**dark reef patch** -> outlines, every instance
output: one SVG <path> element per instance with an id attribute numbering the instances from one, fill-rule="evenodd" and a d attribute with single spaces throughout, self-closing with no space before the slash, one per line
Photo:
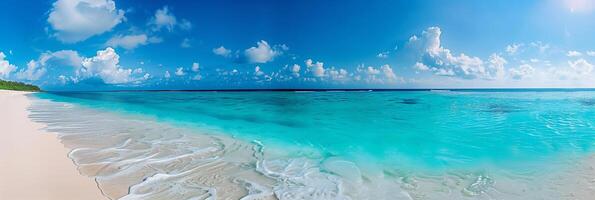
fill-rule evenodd
<path id="1" fill-rule="evenodd" d="M 482 112 L 499 113 L 510 113 L 523 111 L 523 109 L 519 107 L 510 105 L 500 104 L 491 104 L 487 106 L 487 108 L 482 110 Z"/>
<path id="2" fill-rule="evenodd" d="M 406 99 L 403 99 L 399 102 L 402 104 L 408 104 L 410 105 L 417 104 L 419 103 L 418 99 L 415 99 L 410 98 Z"/>
<path id="3" fill-rule="evenodd" d="M 579 101 L 582 104 L 580 105 L 587 106 L 595 106 L 595 99 L 591 98 L 592 99 L 583 99 Z"/>

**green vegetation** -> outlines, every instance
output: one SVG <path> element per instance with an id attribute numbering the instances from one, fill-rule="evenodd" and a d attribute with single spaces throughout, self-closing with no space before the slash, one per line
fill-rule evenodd
<path id="1" fill-rule="evenodd" d="M 8 90 L 27 91 L 40 91 L 40 88 L 37 86 L 32 85 L 19 82 L 15 82 L 9 81 L 0 80 L 0 90 Z"/>

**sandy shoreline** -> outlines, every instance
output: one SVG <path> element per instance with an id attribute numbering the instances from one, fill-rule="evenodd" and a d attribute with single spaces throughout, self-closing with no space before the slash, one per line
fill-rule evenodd
<path id="1" fill-rule="evenodd" d="M 41 129 L 45 125 L 33 122 L 28 117 L 27 108 L 31 101 L 25 96 L 26 92 L 21 92 L 0 90 L 0 195 L 0 199 L 6 199 L 49 200 L 53 199 L 66 200 L 81 200 L 106 199 L 101 193 L 93 179 L 79 174 L 75 166 L 67 156 L 68 150 L 60 143 L 55 134 L 45 132 Z"/>

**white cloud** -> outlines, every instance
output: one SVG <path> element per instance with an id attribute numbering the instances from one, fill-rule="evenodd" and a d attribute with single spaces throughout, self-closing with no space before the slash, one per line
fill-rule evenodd
<path id="1" fill-rule="evenodd" d="M 260 76 L 264 75 L 264 74 L 263 70 L 262 72 L 259 66 L 256 66 L 254 70 L 255 71 L 254 74 L 256 76 Z"/>
<path id="2" fill-rule="evenodd" d="M 8 77 L 12 71 L 13 72 L 16 68 L 17 67 L 9 63 L 9 61 L 5 59 L 6 57 L 6 55 L 2 52 L 0 52 L 0 78 L 8 78 Z"/>
<path id="3" fill-rule="evenodd" d="M 577 57 L 582 56 L 582 53 L 577 51 L 568 51 L 567 54 L 568 57 Z"/>
<path id="4" fill-rule="evenodd" d="M 517 80 L 524 79 L 532 77 L 536 70 L 531 65 L 527 64 L 522 64 L 524 65 L 521 65 L 517 68 L 513 68 L 509 69 L 509 72 L 512 78 Z"/>
<path id="5" fill-rule="evenodd" d="M 193 76 L 192 80 L 201 80 L 202 79 L 202 75 L 198 74 L 195 74 L 197 75 Z"/>
<path id="6" fill-rule="evenodd" d="M 46 68 L 42 66 L 37 62 L 33 60 L 32 60 L 27 63 L 27 69 L 23 69 L 18 72 L 17 73 L 17 77 L 18 79 L 35 81 L 35 80 L 39 80 L 42 76 L 46 74 L 47 70 Z"/>
<path id="7" fill-rule="evenodd" d="M 431 69 L 426 65 L 420 62 L 416 62 L 414 66 L 414 69 L 420 71 L 427 71 Z"/>
<path id="8" fill-rule="evenodd" d="M 200 68 L 200 64 L 195 62 L 195 63 L 192 64 L 191 70 L 194 72 L 199 72 Z"/>
<path id="9" fill-rule="evenodd" d="M 368 66 L 366 70 L 366 73 L 369 75 L 376 75 L 380 74 L 380 70 L 373 68 L 375 67 L 369 66 Z"/>
<path id="10" fill-rule="evenodd" d="M 394 81 L 398 79 L 398 78 L 391 67 L 387 64 L 383 65 L 382 64 L 381 68 L 380 68 L 383 74 L 388 81 Z"/>
<path id="11" fill-rule="evenodd" d="M 493 79 L 496 72 L 494 71 L 499 69 L 495 67 L 486 67 L 484 61 L 479 58 L 466 55 L 462 53 L 457 56 L 452 54 L 450 50 L 441 46 L 441 41 L 440 37 L 442 32 L 439 27 L 431 27 L 424 31 L 423 31 L 421 37 L 413 36 L 409 39 L 408 45 L 417 51 L 420 55 L 419 62 L 425 65 L 433 71 L 435 75 L 450 76 L 455 76 L 466 79 Z"/>
<path id="12" fill-rule="evenodd" d="M 191 39 L 186 38 L 185 37 L 180 45 L 182 48 L 189 48 L 191 47 L 190 40 Z"/>
<path id="13" fill-rule="evenodd" d="M 523 44 L 510 44 L 512 45 L 508 45 L 505 50 L 508 54 L 513 55 L 517 53 L 521 46 L 522 48 Z"/>
<path id="14" fill-rule="evenodd" d="M 188 30 L 192 29 L 193 26 L 191 22 L 185 19 L 182 19 L 182 23 L 179 24 L 180 28 L 184 30 Z"/>
<path id="15" fill-rule="evenodd" d="M 74 67 L 78 69 L 81 65 L 83 58 L 78 53 L 78 52 L 71 50 L 59 50 L 61 51 L 43 53 L 40 57 L 38 61 L 40 64 L 44 66 L 48 64 L 48 62 L 54 62 L 60 65 L 64 65 Z"/>
<path id="16" fill-rule="evenodd" d="M 595 56 L 595 51 L 588 51 L 585 53 L 589 56 Z"/>
<path id="17" fill-rule="evenodd" d="M 574 69 L 572 70 L 578 74 L 576 75 L 585 75 L 590 74 L 593 70 L 593 65 L 588 62 L 584 59 L 579 59 L 575 61 L 569 61 L 568 63 L 571 69 Z"/>
<path id="18" fill-rule="evenodd" d="M 376 57 L 381 58 L 388 58 L 389 52 L 387 51 L 383 52 L 381 52 L 376 55 Z"/>
<path id="19" fill-rule="evenodd" d="M 393 83 L 397 81 L 403 82 L 404 80 L 396 75 L 393 70 L 391 66 L 386 64 L 377 68 L 372 66 L 364 67 L 364 65 L 361 65 L 356 68 L 356 72 L 360 73 L 354 76 L 354 80 L 358 81 L 362 80 L 371 83 L 381 84 L 386 83 Z"/>
<path id="20" fill-rule="evenodd" d="M 312 59 L 308 59 L 305 61 L 306 67 L 307 65 L 308 70 L 312 71 L 312 74 L 316 77 L 323 77 L 325 72 L 324 65 L 324 63 L 317 61 L 315 64 Z"/>
<path id="21" fill-rule="evenodd" d="M 594 66 L 590 63 L 584 59 L 578 59 L 574 61 L 568 61 L 568 68 L 554 68 L 548 71 L 552 76 L 548 79 L 555 79 L 567 81 L 572 80 L 574 81 L 592 83 L 593 71 Z"/>
<path id="22" fill-rule="evenodd" d="M 125 20 L 124 15 L 124 11 L 116 8 L 115 2 L 112 0 L 59 0 L 54 2 L 47 21 L 55 32 L 53 35 L 59 40 L 63 42 L 72 43 L 82 41 L 92 36 L 101 34 L 110 30 L 118 24 Z"/>
<path id="23" fill-rule="evenodd" d="M 114 48 L 121 47 L 127 49 L 133 49 L 141 45 L 146 45 L 149 43 L 158 43 L 162 41 L 160 38 L 150 38 L 145 34 L 139 34 L 137 35 L 118 35 L 113 37 L 106 42 L 105 46 Z"/>
<path id="24" fill-rule="evenodd" d="M 195 73 L 194 77 L 191 79 L 196 80 L 201 80 L 202 78 L 203 77 L 199 74 L 200 70 L 200 64 L 196 62 L 195 62 L 192 64 L 191 71 Z"/>
<path id="25" fill-rule="evenodd" d="M 183 76 L 187 73 L 185 73 L 183 68 L 181 67 L 177 68 L 176 67 L 175 75 L 178 76 Z"/>
<path id="26" fill-rule="evenodd" d="M 258 42 L 256 47 L 251 47 L 245 50 L 244 53 L 246 57 L 248 62 L 253 63 L 265 63 L 271 61 L 277 56 L 282 54 L 284 50 L 288 48 L 284 45 L 280 45 L 281 49 L 272 48 L 266 41 L 262 40 Z"/>
<path id="27" fill-rule="evenodd" d="M 229 57 L 231 54 L 231 50 L 227 49 L 223 46 L 219 46 L 221 47 L 215 48 L 212 50 L 214 54 L 225 57 Z"/>
<path id="28" fill-rule="evenodd" d="M 165 6 L 161 9 L 156 10 L 154 17 L 149 21 L 149 24 L 153 26 L 153 30 L 157 31 L 158 30 L 162 30 L 160 29 L 165 28 L 169 31 L 173 31 L 174 28 L 177 23 L 177 20 L 175 16 L 171 13 L 170 14 L 169 7 Z"/>
<path id="29" fill-rule="evenodd" d="M 163 40 L 163 38 L 155 36 L 151 36 L 153 37 L 149 37 L 148 40 L 149 43 L 161 43 Z"/>
<path id="30" fill-rule="evenodd" d="M 67 77 L 63 75 L 59 75 L 58 78 L 58 80 L 63 84 L 67 84 L 65 83 L 69 80 L 68 79 Z"/>
<path id="31" fill-rule="evenodd" d="M 506 72 L 505 71 L 505 67 L 504 67 L 507 62 L 504 58 L 497 54 L 492 54 L 488 60 L 489 66 L 488 64 L 489 71 L 488 69 L 489 76 L 494 78 L 496 79 L 500 79 L 504 78 Z"/>
<path id="32" fill-rule="evenodd" d="M 294 76 L 299 77 L 299 73 L 301 68 L 301 66 L 297 64 L 295 64 L 291 67 L 291 71 Z"/>
<path id="33" fill-rule="evenodd" d="M 169 79 L 171 76 L 169 72 L 169 71 L 166 70 L 164 74 L 164 77 L 167 79 Z"/>
<path id="34" fill-rule="evenodd" d="M 336 69 L 332 68 L 328 70 L 329 75 L 333 80 L 346 81 L 348 78 L 348 72 L 344 69 Z"/>
<path id="35" fill-rule="evenodd" d="M 163 29 L 165 29 L 171 32 L 176 28 L 176 26 L 183 30 L 188 30 L 192 29 L 193 26 L 191 22 L 185 19 L 182 19 L 180 24 L 177 19 L 175 15 L 170 11 L 169 7 L 165 6 L 163 8 L 156 10 L 156 11 L 153 17 L 149 20 L 148 24 L 151 26 L 153 31 L 159 31 Z"/>
<path id="36" fill-rule="evenodd" d="M 19 70 L 16 75 L 17 75 L 17 79 L 28 80 L 34 81 L 39 79 L 46 74 L 48 66 L 51 64 L 62 67 L 63 66 L 68 66 L 72 67 L 76 70 L 80 69 L 83 58 L 79 56 L 78 52 L 70 50 L 62 50 L 55 52 L 46 52 L 41 54 L 38 60 L 32 60 L 27 63 L 27 68 Z"/>
<path id="37" fill-rule="evenodd" d="M 543 42 L 539 41 L 535 42 L 531 42 L 529 45 L 538 49 L 539 53 L 543 53 L 550 48 L 550 45 L 548 44 L 544 44 Z"/>
<path id="38" fill-rule="evenodd" d="M 46 52 L 41 54 L 38 60 L 31 60 L 27 65 L 27 69 L 21 69 L 17 74 L 17 78 L 25 80 L 38 80 L 48 72 L 53 67 L 58 67 L 54 70 L 64 71 L 63 66 L 68 66 L 73 68 L 74 75 L 68 77 L 65 75 L 58 76 L 58 81 L 65 83 L 69 81 L 76 83 L 81 80 L 94 77 L 101 79 L 104 83 L 109 84 L 137 83 L 143 80 L 147 80 L 150 76 L 148 73 L 144 73 L 142 68 L 130 69 L 126 69 L 119 65 L 119 56 L 113 48 L 108 47 L 104 50 L 97 51 L 97 53 L 94 57 L 86 58 L 79 56 L 78 52 L 70 50 L 63 50 L 55 52 Z"/>
<path id="39" fill-rule="evenodd" d="M 131 76 L 132 74 L 132 70 L 123 68 L 119 64 L 119 56 L 113 48 L 108 47 L 104 50 L 97 51 L 97 55 L 93 57 L 83 59 L 82 63 L 82 67 L 79 71 L 79 75 L 82 75 L 84 78 L 95 77 L 101 78 L 105 83 L 110 84 L 119 84 L 131 82 L 138 80 Z"/>

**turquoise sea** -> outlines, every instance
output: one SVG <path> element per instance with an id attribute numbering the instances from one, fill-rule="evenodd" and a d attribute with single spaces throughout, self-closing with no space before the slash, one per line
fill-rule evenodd
<path id="1" fill-rule="evenodd" d="M 590 158 L 595 149 L 595 91 L 587 90 L 426 90 L 404 91 L 263 91 L 235 92 L 214 91 L 206 92 L 147 91 L 143 92 L 81 92 L 39 93 L 34 96 L 41 101 L 72 105 L 67 112 L 91 112 L 106 113 L 124 119 L 137 119 L 135 123 L 156 123 L 183 129 L 191 135 L 207 134 L 214 137 L 223 137 L 247 144 L 246 150 L 261 152 L 265 158 L 256 157 L 245 166 L 274 179 L 280 177 L 271 175 L 275 166 L 265 170 L 267 165 L 259 159 L 267 160 L 271 163 L 285 161 L 285 170 L 296 158 L 307 160 L 299 166 L 311 165 L 320 173 L 329 174 L 356 189 L 361 185 L 374 185 L 375 189 L 368 189 L 353 194 L 346 188 L 320 196 L 307 196 L 301 199 L 438 199 L 445 197 L 449 199 L 509 199 L 533 197 L 547 199 L 559 197 L 544 191 L 563 191 L 563 188 L 551 188 L 546 182 L 556 180 L 549 175 L 571 176 L 578 164 Z M 281 189 L 285 179 L 265 183 L 272 189 L 272 195 L 279 199 L 299 199 L 295 194 L 286 196 L 288 189 L 308 185 L 303 183 Z M 56 132 L 69 132 L 57 121 L 34 113 L 50 112 L 33 106 L 33 117 L 45 123 Z M 89 125 L 83 132 L 93 134 L 92 123 L 83 123 Z M 394 184 L 401 192 L 388 189 L 388 184 Z M 519 191 L 509 183 L 516 184 L 526 192 Z M 91 120 L 73 116 L 72 120 Z M 65 137 L 66 143 L 77 143 Z M 53 112 L 59 112 L 53 104 Z M 566 194 L 554 194 L 562 198 Z M 70 156 L 77 161 L 76 155 Z"/>

